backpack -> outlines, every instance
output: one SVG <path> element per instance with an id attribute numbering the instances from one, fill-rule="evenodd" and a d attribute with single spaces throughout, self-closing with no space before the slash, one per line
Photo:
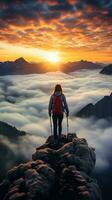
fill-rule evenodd
<path id="1" fill-rule="evenodd" d="M 53 113 L 58 114 L 63 114 L 63 104 L 62 95 L 56 96 L 57 95 L 53 95 L 53 110 L 52 108 Z"/>

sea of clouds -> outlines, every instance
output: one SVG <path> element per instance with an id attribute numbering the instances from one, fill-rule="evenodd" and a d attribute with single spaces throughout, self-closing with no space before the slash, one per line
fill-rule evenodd
<path id="1" fill-rule="evenodd" d="M 102 170 L 108 168 L 110 164 L 110 160 L 112 143 L 112 125 L 105 120 L 100 120 L 96 121 L 92 118 L 88 119 L 84 119 L 76 118 L 74 114 L 90 102 L 94 104 L 99 100 L 105 95 L 109 95 L 112 91 L 112 77 L 100 74 L 98 70 L 81 70 L 69 74 L 65 74 L 60 72 L 54 72 L 42 74 L 19 75 L 1 76 L 0 79 L 0 120 L 8 123 L 16 127 L 21 130 L 28 132 L 27 136 L 26 136 L 20 141 L 19 146 L 15 145 L 8 141 L 3 137 L 0 139 L 11 148 L 15 153 L 20 151 L 29 158 L 35 150 L 35 146 L 36 147 L 44 143 L 47 137 L 51 134 L 50 129 L 50 123 L 48 113 L 48 104 L 50 96 L 54 88 L 55 84 L 61 84 L 68 103 L 70 112 L 69 121 L 69 132 L 76 132 L 79 137 L 83 137 L 87 139 L 90 146 L 96 147 L 97 163 L 96 168 Z M 66 116 L 63 121 L 63 133 L 66 133 Z"/>

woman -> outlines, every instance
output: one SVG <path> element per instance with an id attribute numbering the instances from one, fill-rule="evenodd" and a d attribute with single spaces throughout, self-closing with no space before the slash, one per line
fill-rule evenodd
<path id="1" fill-rule="evenodd" d="M 58 128 L 58 133 L 59 137 L 61 136 L 62 128 L 63 113 L 65 112 L 67 117 L 69 116 L 69 111 L 65 96 L 63 93 L 61 85 L 57 84 L 55 87 L 54 91 L 50 98 L 48 110 L 50 118 L 52 114 L 53 124 L 53 129 L 54 135 L 54 139 L 57 139 L 58 138 L 57 134 L 57 130 Z"/>

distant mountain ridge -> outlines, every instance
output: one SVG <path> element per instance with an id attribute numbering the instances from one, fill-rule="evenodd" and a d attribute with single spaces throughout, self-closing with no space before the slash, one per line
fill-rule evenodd
<path id="1" fill-rule="evenodd" d="M 48 63 L 31 63 L 27 62 L 24 58 L 21 57 L 13 61 L 0 62 L 0 74 L 1 76 L 6 75 L 20 75 L 24 74 L 39 73 L 43 73 L 52 71 L 57 71 L 59 70 L 65 73 L 73 72 L 73 71 L 81 69 L 97 69 L 102 68 L 102 65 L 97 63 L 95 63 L 88 61 L 80 60 L 82 61 L 73 62 L 69 62 L 65 64 L 57 64 L 56 67 L 52 64 Z M 58 65 L 60 66 L 57 66 Z"/>
<path id="2" fill-rule="evenodd" d="M 84 69 L 88 69 L 92 70 L 102 68 L 102 65 L 97 63 L 89 62 L 91 61 L 82 60 L 81 61 L 73 62 L 71 62 L 67 63 L 62 66 L 62 71 L 65 72 L 72 72 L 76 70 Z"/>
<path id="3" fill-rule="evenodd" d="M 8 61 L 0 63 L 0 75 L 19 75 L 26 74 L 35 73 L 39 73 L 40 71 L 40 65 L 38 64 L 32 64 L 26 61 L 24 58 L 21 57 L 19 58 L 14 61 Z"/>

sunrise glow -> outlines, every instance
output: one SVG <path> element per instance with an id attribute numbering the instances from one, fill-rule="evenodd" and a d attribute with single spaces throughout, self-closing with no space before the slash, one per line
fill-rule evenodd
<path id="1" fill-rule="evenodd" d="M 61 59 L 59 55 L 59 52 L 46 52 L 45 54 L 44 52 L 44 56 L 46 60 L 47 61 L 52 63 L 56 63 L 61 61 Z"/>
<path id="2" fill-rule="evenodd" d="M 70 0 L 66 1 L 53 1 L 48 0 L 42 1 L 43 0 L 37 1 L 13 1 L 13 4 L 9 1 L 0 1 L 1 16 L 0 17 L 0 61 L 14 60 L 19 57 L 25 57 L 26 60 L 33 62 L 43 62 L 47 61 L 53 63 L 66 62 L 70 62 L 80 60 L 88 60 L 100 62 L 112 62 L 112 26 L 111 3 L 106 3 L 106 1 L 91 1 L 80 1 L 76 0 L 74 1 Z M 85 16 L 85 9 L 87 14 Z"/>

